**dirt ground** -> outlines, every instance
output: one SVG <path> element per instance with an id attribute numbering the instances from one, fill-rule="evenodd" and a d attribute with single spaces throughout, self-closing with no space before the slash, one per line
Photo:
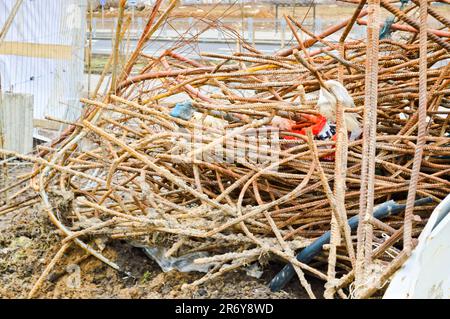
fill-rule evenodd
<path id="1" fill-rule="evenodd" d="M 74 245 L 70 248 L 45 280 L 41 288 L 35 297 L 40 298 L 234 298 L 307 298 L 306 293 L 296 280 L 292 280 L 284 292 L 271 293 L 267 285 L 275 272 L 282 268 L 282 264 L 269 264 L 264 270 L 263 276 L 259 279 L 248 276 L 244 271 L 231 272 L 222 277 L 208 282 L 193 290 L 182 289 L 183 284 L 192 282 L 201 277 L 202 273 L 182 273 L 175 271 L 164 273 L 155 262 L 147 257 L 140 248 L 136 248 L 123 241 L 108 242 L 102 253 L 115 262 L 127 272 L 132 273 L 132 278 L 109 267 Z M 50 222 L 45 213 L 40 210 L 39 205 L 35 207 L 16 211 L 0 217 L 0 298 L 25 298 L 51 259 L 61 246 L 60 242 L 61 238 L 56 229 Z M 307 277 L 319 297 L 322 290 L 322 284 L 318 279 Z M 80 281 L 74 279 L 75 273 Z"/>

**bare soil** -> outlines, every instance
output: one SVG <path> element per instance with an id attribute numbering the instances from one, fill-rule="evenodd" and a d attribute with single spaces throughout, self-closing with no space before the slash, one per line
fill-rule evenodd
<path id="1" fill-rule="evenodd" d="M 194 290 L 181 289 L 183 284 L 192 282 L 201 277 L 202 273 L 182 273 L 175 271 L 164 273 L 155 262 L 147 257 L 140 248 L 136 248 L 123 241 L 110 241 L 102 253 L 107 257 L 114 261 L 126 271 L 131 273 L 134 277 L 129 277 L 114 270 L 75 246 L 71 247 L 46 279 L 36 297 L 41 298 L 206 298 L 307 298 L 306 294 L 297 281 L 293 280 L 283 292 L 273 293 L 268 289 L 267 284 L 275 273 L 281 268 L 283 264 L 271 264 L 267 266 L 262 277 L 258 279 L 249 276 L 243 271 L 230 272 L 223 277 L 210 281 Z M 26 298 L 32 287 L 60 246 L 61 237 L 37 204 L 35 207 L 16 211 L 0 217 L 0 298 Z M 72 264 L 79 264 L 80 281 L 77 285 L 73 285 L 73 274 L 70 270 Z M 319 296 L 322 289 L 322 283 L 314 278 L 308 278 Z"/>

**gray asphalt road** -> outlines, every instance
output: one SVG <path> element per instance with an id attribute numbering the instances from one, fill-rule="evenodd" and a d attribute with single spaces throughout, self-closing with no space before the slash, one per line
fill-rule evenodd
<path id="1" fill-rule="evenodd" d="M 198 52 L 212 52 L 222 54 L 228 54 L 236 51 L 236 44 L 231 43 L 207 42 L 200 42 L 190 45 L 186 45 L 175 51 L 181 53 L 185 56 L 190 58 L 198 56 Z M 174 42 L 157 40 L 149 43 L 144 50 L 145 54 L 156 56 L 160 54 L 165 50 L 173 47 L 178 44 Z M 110 54 L 112 51 L 112 41 L 104 39 L 93 39 L 92 45 L 93 53 L 96 54 Z M 256 48 L 265 54 L 272 54 L 281 48 L 279 45 L 269 44 L 257 44 Z M 133 50 L 136 46 L 137 42 L 136 40 L 130 40 L 128 44 L 127 41 L 123 41 L 122 48 L 125 52 Z"/>

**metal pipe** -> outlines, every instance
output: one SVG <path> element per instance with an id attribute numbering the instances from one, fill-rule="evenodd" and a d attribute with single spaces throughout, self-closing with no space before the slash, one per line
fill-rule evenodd
<path id="1" fill-rule="evenodd" d="M 305 263 L 309 263 L 315 256 L 321 252 L 323 245 L 328 244 L 330 240 L 331 232 L 328 231 L 308 246 L 303 249 L 295 258 L 300 262 Z M 382 219 L 400 212 L 405 209 L 406 205 L 404 204 L 398 204 L 394 201 L 390 200 L 376 207 L 373 213 L 373 218 Z M 269 285 L 271 291 L 275 292 L 281 290 L 295 274 L 294 270 L 291 264 L 287 264 L 271 281 Z M 357 214 L 348 220 L 348 224 L 353 231 L 359 225 L 359 216 Z M 429 196 L 415 201 L 415 206 L 425 205 L 433 201 Z"/>

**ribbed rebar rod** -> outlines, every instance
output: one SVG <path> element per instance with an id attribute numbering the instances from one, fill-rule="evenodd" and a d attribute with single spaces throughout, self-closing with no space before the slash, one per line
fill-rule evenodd
<path id="1" fill-rule="evenodd" d="M 398 18 L 403 21 L 407 23 L 418 30 L 422 29 L 421 28 L 420 24 L 419 24 L 410 18 L 404 13 L 385 0 L 380 0 L 382 6 L 393 14 Z M 445 48 L 449 53 L 450 51 L 450 43 L 446 42 L 430 31 L 429 30 L 425 30 L 429 38 L 439 45 L 443 48 Z"/>
<path id="2" fill-rule="evenodd" d="M 370 0 L 368 4 L 367 50 L 366 63 L 365 86 L 365 99 L 363 137 L 363 153 L 361 173 L 361 182 L 360 209 L 359 214 L 361 222 L 358 227 L 357 236 L 357 258 L 355 275 L 356 285 L 360 286 L 364 284 L 365 275 L 371 261 L 372 231 L 372 225 L 367 222 L 367 218 L 371 216 L 373 210 L 374 198 L 375 162 L 376 142 L 377 111 L 378 93 L 378 63 L 379 41 L 379 22 L 380 0 Z"/>
<path id="3" fill-rule="evenodd" d="M 423 149 L 425 144 L 427 108 L 427 43 L 428 39 L 427 34 L 427 0 L 420 0 L 420 21 L 419 44 L 420 48 L 419 63 L 419 103 L 418 114 L 419 112 L 418 126 L 417 141 L 414 156 L 413 166 L 410 181 L 406 205 L 404 224 L 404 249 L 408 255 L 411 253 L 412 247 L 412 226 L 414 203 L 417 189 L 417 185 L 423 153 Z"/>

